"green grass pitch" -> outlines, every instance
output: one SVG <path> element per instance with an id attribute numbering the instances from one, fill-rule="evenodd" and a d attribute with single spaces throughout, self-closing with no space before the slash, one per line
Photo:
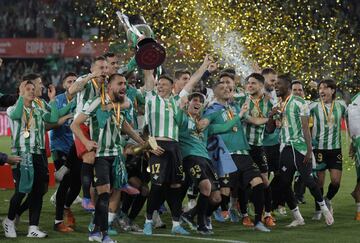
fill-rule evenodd
<path id="1" fill-rule="evenodd" d="M 191 235 L 194 238 L 183 238 L 154 236 L 148 237 L 121 232 L 115 239 L 119 242 L 209 242 L 237 241 L 248 242 L 269 242 L 273 243 L 284 242 L 289 242 L 293 243 L 298 242 L 316 242 L 320 243 L 341 242 L 360 242 L 360 222 L 354 221 L 355 209 L 354 201 L 350 195 L 356 183 L 356 177 L 352 162 L 348 159 L 347 152 L 348 147 L 344 141 L 344 158 L 345 164 L 341 187 L 333 201 L 335 224 L 330 227 L 325 226 L 324 221 L 317 222 L 311 221 L 314 205 L 312 198 L 307 189 L 306 196 L 306 204 L 300 206 L 301 211 L 307 225 L 292 229 L 287 229 L 285 226 L 291 222 L 291 218 L 289 210 L 288 217 L 278 218 L 277 226 L 269 233 L 256 232 L 239 224 L 235 224 L 228 222 L 222 224 L 213 222 L 215 235 L 209 237 L 203 237 L 193 231 Z M 49 202 L 50 197 L 55 190 L 51 188 L 44 198 L 44 203 L 40 223 L 40 227 L 49 233 L 48 239 L 30 239 L 26 238 L 27 230 L 27 225 L 26 221 L 28 217 L 27 212 L 22 216 L 20 224 L 17 229 L 18 234 L 18 238 L 13 240 L 7 240 L 4 236 L 2 229 L 0 231 L 0 242 L 87 242 L 87 226 L 90 218 L 89 214 L 83 211 L 79 205 L 74 205 L 72 209 L 76 218 L 77 227 L 75 232 L 67 234 L 58 233 L 53 230 L 53 226 L 55 214 L 55 208 Z M 0 218 L 6 217 L 9 201 L 12 194 L 12 190 L 0 191 Z M 163 234 L 170 234 L 171 221 L 168 212 L 163 218 L 169 228 L 160 230 L 155 230 L 154 233 Z M 9 138 L 0 137 L 0 151 L 9 153 Z M 138 217 L 137 224 L 142 225 L 144 221 L 143 213 Z M 206 241 L 205 239 L 209 240 L 213 239 L 216 241 Z"/>

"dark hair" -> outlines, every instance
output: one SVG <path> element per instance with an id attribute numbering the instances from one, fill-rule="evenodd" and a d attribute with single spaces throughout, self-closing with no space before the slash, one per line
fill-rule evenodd
<path id="1" fill-rule="evenodd" d="M 227 69 L 224 69 L 220 72 L 228 73 L 232 73 L 230 74 L 236 75 L 236 70 L 233 68 L 225 68 Z"/>
<path id="2" fill-rule="evenodd" d="M 96 61 L 106 61 L 106 58 L 103 56 L 100 56 L 96 57 L 93 61 L 94 64 Z"/>
<path id="3" fill-rule="evenodd" d="M 291 86 L 292 80 L 290 74 L 282 74 L 278 76 L 278 79 L 280 79 L 288 83 L 289 86 Z"/>
<path id="4" fill-rule="evenodd" d="M 105 58 L 113 57 L 117 56 L 112 52 L 108 52 L 103 55 Z"/>
<path id="5" fill-rule="evenodd" d="M 77 74 L 73 72 L 67 72 L 66 74 L 65 72 L 64 78 L 63 76 L 62 82 L 64 82 L 66 78 L 67 78 L 72 76 L 77 77 Z"/>
<path id="6" fill-rule="evenodd" d="M 176 70 L 174 74 L 175 79 L 180 79 L 180 78 L 182 75 L 187 74 L 191 76 L 191 72 L 186 69 L 178 69 L 180 70 Z"/>
<path id="7" fill-rule="evenodd" d="M 233 73 L 225 72 L 221 72 L 219 76 L 219 80 L 224 77 L 228 77 L 232 79 L 233 81 L 234 79 L 234 74 Z"/>
<path id="8" fill-rule="evenodd" d="M 121 74 L 117 73 L 113 73 L 115 74 L 110 75 L 108 81 L 110 83 L 117 77 L 121 77 L 125 78 L 125 76 Z"/>
<path id="9" fill-rule="evenodd" d="M 42 77 L 38 74 L 34 73 L 30 73 L 25 75 L 24 75 L 22 79 L 22 81 L 32 81 L 36 79 Z"/>
<path id="10" fill-rule="evenodd" d="M 165 79 L 169 81 L 169 83 L 170 81 L 172 85 L 174 82 L 172 78 L 168 75 L 164 74 L 160 75 L 160 77 L 158 79 L 158 80 L 163 79 Z"/>
<path id="11" fill-rule="evenodd" d="M 265 83 L 265 78 L 263 77 L 264 76 L 258 73 L 251 73 L 246 79 L 246 81 L 247 83 L 250 78 L 254 78 L 255 79 L 263 84 Z"/>
<path id="12" fill-rule="evenodd" d="M 303 85 L 302 81 L 298 80 L 294 80 L 291 82 L 291 86 L 290 86 L 292 90 L 293 85 L 298 84 L 302 85 L 303 87 Z"/>
<path id="13" fill-rule="evenodd" d="M 325 84 L 326 86 L 327 87 L 331 89 L 335 90 L 334 94 L 332 95 L 332 99 L 335 99 L 336 97 L 336 92 L 337 87 L 336 82 L 332 79 L 323 79 L 325 80 L 321 80 L 318 85 L 318 90 L 321 84 Z"/>
<path id="14" fill-rule="evenodd" d="M 196 92 L 194 92 L 188 96 L 188 100 L 189 102 L 194 98 L 198 97 L 200 98 L 200 102 L 203 103 L 204 103 L 205 99 L 204 95 L 202 93 Z"/>
<path id="15" fill-rule="evenodd" d="M 276 75 L 277 74 L 275 70 L 271 68 L 264 68 L 261 73 L 261 75 L 274 74 Z"/>
<path id="16" fill-rule="evenodd" d="M 225 83 L 219 80 L 217 81 L 215 81 L 212 86 L 212 89 L 215 89 L 218 85 L 223 84 Z"/>

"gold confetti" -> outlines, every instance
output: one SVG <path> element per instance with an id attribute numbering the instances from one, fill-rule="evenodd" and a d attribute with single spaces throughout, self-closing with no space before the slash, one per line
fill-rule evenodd
<path id="1" fill-rule="evenodd" d="M 294 1 L 268 0 L 251 1 L 243 0 L 111 0 L 97 0 L 97 13 L 92 20 L 92 24 L 100 27 L 99 39 L 122 42 L 126 39 L 124 31 L 119 25 L 115 12 L 120 11 L 127 15 L 141 14 L 153 30 L 158 40 L 167 47 L 167 54 L 166 67 L 171 70 L 178 62 L 190 66 L 201 61 L 205 53 L 209 53 L 219 58 L 221 66 L 233 66 L 237 63 L 229 63 L 221 49 L 230 44 L 223 38 L 229 33 L 235 32 L 239 34 L 235 40 L 244 47 L 243 54 L 252 62 L 257 63 L 259 67 L 272 67 L 280 72 L 289 72 L 298 79 L 307 82 L 324 78 L 334 78 L 341 87 L 354 93 L 360 91 L 360 55 L 359 32 L 355 28 L 351 18 L 344 14 L 344 3 L 340 1 L 332 2 L 331 7 L 327 2 L 319 0 L 298 0 Z M 219 42 L 221 48 L 214 48 L 215 40 Z"/>

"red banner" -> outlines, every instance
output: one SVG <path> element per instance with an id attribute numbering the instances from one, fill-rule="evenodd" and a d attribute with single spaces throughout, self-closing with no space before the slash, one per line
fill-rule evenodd
<path id="1" fill-rule="evenodd" d="M 7 114 L 6 116 L 6 112 L 0 112 L 0 136 L 9 136 L 10 134 L 10 129 Z"/>
<path id="2" fill-rule="evenodd" d="M 93 56 L 98 56 L 103 54 L 108 51 L 109 42 L 96 42 L 84 41 L 80 39 L 59 40 L 53 39 L 41 39 L 33 38 L 35 39 L 7 38 L 0 38 L 0 57 L 5 58 L 42 58 L 46 57 L 50 55 L 57 55 L 61 57 Z"/>

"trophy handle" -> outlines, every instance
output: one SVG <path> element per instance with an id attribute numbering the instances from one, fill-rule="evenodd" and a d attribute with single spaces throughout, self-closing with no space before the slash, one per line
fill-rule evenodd
<path id="1" fill-rule="evenodd" d="M 124 14 L 119 11 L 116 12 L 116 13 L 121 23 L 129 29 L 127 30 L 129 30 L 139 37 L 141 36 L 141 33 L 139 32 L 137 28 L 130 24 L 128 16 Z"/>

